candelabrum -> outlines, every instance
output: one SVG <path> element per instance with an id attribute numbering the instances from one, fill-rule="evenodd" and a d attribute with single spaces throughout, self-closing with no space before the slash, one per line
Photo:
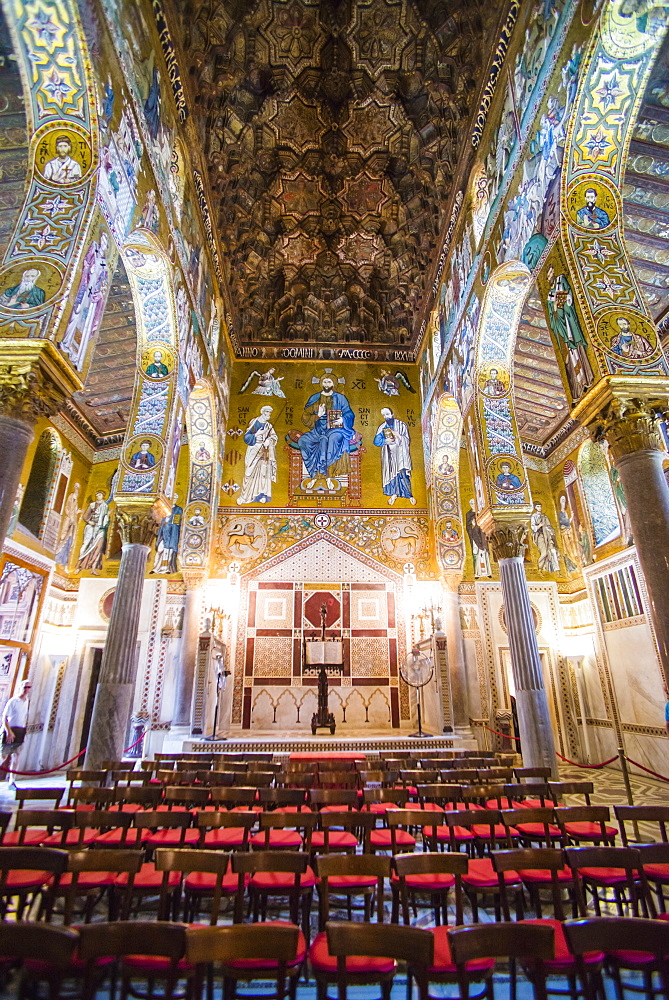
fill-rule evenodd
<path id="1" fill-rule="evenodd" d="M 230 614 L 224 612 L 222 608 L 211 606 L 205 614 L 211 621 L 210 628 L 211 634 L 221 641 L 222 639 L 224 623 L 231 618 Z"/>

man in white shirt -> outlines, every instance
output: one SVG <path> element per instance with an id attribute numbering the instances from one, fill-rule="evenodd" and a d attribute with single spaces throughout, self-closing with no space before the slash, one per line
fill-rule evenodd
<path id="1" fill-rule="evenodd" d="M 30 693 L 32 686 L 30 680 L 23 680 L 19 687 L 19 693 L 8 700 L 5 706 L 2 718 L 2 753 L 4 758 L 1 766 L 0 779 L 9 782 L 11 788 L 15 786 L 11 772 L 12 758 L 17 757 L 26 735 Z"/>

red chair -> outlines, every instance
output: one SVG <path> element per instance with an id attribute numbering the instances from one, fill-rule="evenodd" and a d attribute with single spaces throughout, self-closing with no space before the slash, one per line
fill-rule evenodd
<path id="1" fill-rule="evenodd" d="M 377 919 L 382 922 L 383 916 L 384 882 L 391 874 L 391 861 L 388 857 L 368 854 L 356 855 L 333 854 L 319 856 L 316 860 L 316 869 L 318 874 L 319 914 L 319 929 L 322 934 L 330 916 L 331 897 L 340 897 L 345 898 L 349 921 L 352 917 L 352 899 L 363 898 L 365 922 L 371 920 L 371 902 L 375 896 L 377 911 Z"/>
<path id="2" fill-rule="evenodd" d="M 555 843 L 562 843 L 563 834 L 561 828 L 552 821 L 554 817 L 552 808 L 519 808 L 510 810 L 502 810 L 501 817 L 505 828 L 508 832 L 507 837 L 507 844 L 511 848 L 513 839 L 517 839 L 523 846 L 530 847 L 534 845 L 550 847 Z"/>
<path id="3" fill-rule="evenodd" d="M 532 986 L 535 1000 L 547 1000 L 545 964 L 554 958 L 554 929 L 550 926 L 532 926 L 511 922 L 465 927 L 456 927 L 448 932 L 452 958 L 457 971 L 461 998 L 469 997 L 469 984 L 472 974 L 470 969 L 475 963 L 492 962 L 485 970 L 486 996 L 489 1000 L 494 1000 L 494 959 L 499 957 L 511 959 L 511 996 L 516 997 L 516 961 L 520 961 Z"/>
<path id="4" fill-rule="evenodd" d="M 18 963 L 22 964 L 20 996 L 25 996 L 28 991 L 34 992 L 40 982 L 47 982 L 49 1000 L 56 1000 L 61 994 L 62 983 L 67 977 L 68 971 L 79 942 L 79 934 L 73 929 L 53 926 L 37 922 L 8 922 L 3 924 L 0 936 L 0 965 L 12 967 Z M 44 968 L 30 971 L 29 962 L 36 955 L 42 956 Z"/>
<path id="5" fill-rule="evenodd" d="M 217 925 L 223 896 L 234 896 L 237 889 L 237 877 L 231 872 L 229 856 L 221 851 L 190 849 L 160 849 L 155 852 L 155 872 L 162 872 L 161 895 L 159 918 L 165 920 L 170 918 L 170 898 L 175 900 L 172 917 L 177 919 L 178 893 L 172 893 L 173 878 L 176 874 L 180 880 L 185 876 L 183 886 L 185 891 L 184 908 L 184 918 L 194 922 L 204 899 L 211 899 L 210 914 L 210 925 Z"/>
<path id="6" fill-rule="evenodd" d="M 68 837 L 74 825 L 74 813 L 69 811 L 49 810 L 19 810 L 16 815 L 15 824 L 15 831 L 18 835 L 15 839 L 15 846 L 46 846 L 54 848 L 67 847 Z M 70 837 L 68 842 L 73 843 L 75 837 Z M 7 834 L 5 838 L 10 838 L 12 834 Z M 74 836 L 78 836 L 77 830 Z"/>
<path id="7" fill-rule="evenodd" d="M 17 919 L 21 921 L 27 907 L 45 890 L 57 884 L 59 879 L 67 869 L 68 861 L 68 852 L 61 850 L 37 847 L 1 847 L 0 852 L 0 916 L 5 920 L 12 899 L 16 899 L 15 914 Z"/>
<path id="8" fill-rule="evenodd" d="M 326 998 L 328 983 L 336 982 L 338 991 L 338 1000 L 346 1000 L 348 986 L 359 986 L 372 983 L 381 985 L 383 1000 L 389 1000 L 398 960 L 408 962 L 411 976 L 418 983 L 420 1000 L 428 1000 L 427 971 L 433 962 L 434 952 L 433 938 L 428 930 L 394 925 L 328 922 L 323 946 L 310 952 L 310 963 L 316 979 L 319 998 Z"/>
<path id="9" fill-rule="evenodd" d="M 144 845 L 150 850 L 160 847 L 172 847 L 197 846 L 200 839 L 200 830 L 193 827 L 193 814 L 186 811 L 182 812 L 155 810 L 135 814 L 135 826 L 141 830 L 146 830 L 147 834 L 143 841 Z"/>
<path id="10" fill-rule="evenodd" d="M 258 818 L 256 812 L 237 812 L 203 811 L 198 813 L 197 820 L 200 836 L 198 845 L 200 849 L 239 850 L 248 850 L 250 832 L 257 822 Z"/>
<path id="11" fill-rule="evenodd" d="M 249 843 L 252 849 L 271 850 L 299 850 L 303 849 L 308 853 L 311 847 L 311 838 L 318 819 L 316 815 L 312 813 L 271 812 L 260 814 L 260 831 L 249 838 Z"/>
<path id="12" fill-rule="evenodd" d="M 414 849 L 416 845 L 416 838 L 409 832 L 409 828 L 421 828 L 425 820 L 425 814 L 422 810 L 402 809 L 398 809 L 385 812 L 386 826 L 379 829 L 375 828 L 370 831 L 369 843 L 371 852 L 390 850 L 394 854 Z M 435 821 L 440 814 L 434 813 Z"/>
<path id="13" fill-rule="evenodd" d="M 268 925 L 236 925 L 221 927 L 190 927 L 187 932 L 186 960 L 198 969 L 192 1000 L 200 1000 L 204 971 L 220 965 L 223 985 L 222 995 L 228 1000 L 236 1000 L 238 981 L 276 982 L 275 994 L 262 994 L 276 1000 L 283 1000 L 287 995 L 294 1000 L 300 971 L 306 952 L 299 953 L 300 933 L 297 926 L 272 923 Z M 209 981 L 213 986 L 213 976 Z"/>
<path id="14" fill-rule="evenodd" d="M 623 900 L 627 901 L 635 916 L 654 916 L 654 906 L 643 866 L 640 852 L 636 849 L 620 847 L 588 847 L 568 848 L 565 852 L 567 862 L 571 868 L 576 885 L 576 891 L 583 897 L 579 902 L 581 912 L 585 913 L 585 892 L 590 891 L 597 916 L 601 916 L 601 905 L 599 890 L 609 888 L 613 890 L 619 916 L 623 917 Z"/>
<path id="15" fill-rule="evenodd" d="M 610 810 L 604 806 L 589 806 L 584 807 L 564 807 L 556 808 L 554 812 L 556 820 L 562 832 L 564 845 L 577 845 L 584 842 L 607 845 L 613 847 L 618 833 L 617 828 L 607 825 L 610 818 Z"/>
<path id="16" fill-rule="evenodd" d="M 416 896 L 423 895 L 429 896 L 436 926 L 444 925 L 448 924 L 448 895 L 451 889 L 455 889 L 456 923 L 462 923 L 462 903 L 463 897 L 462 876 L 467 873 L 469 861 L 463 853 L 428 852 L 396 855 L 393 860 L 394 871 L 391 879 L 392 899 L 392 921 L 397 923 L 401 901 L 404 924 L 409 925 L 409 905 L 413 902 L 414 914 L 417 918 Z"/>
<path id="17" fill-rule="evenodd" d="M 627 988 L 643 994 L 650 1000 L 669 996 L 669 924 L 663 921 L 636 917 L 630 918 L 599 917 L 565 922 L 564 932 L 572 953 L 581 956 L 595 949 L 606 952 L 606 967 L 614 979 L 617 997 L 624 996 L 621 970 L 630 970 L 642 974 L 643 988 L 637 983 L 626 984 Z M 586 1000 L 595 1000 L 599 996 L 604 996 L 604 987 L 601 976 L 584 964 L 580 971 Z M 654 989 L 652 979 L 654 973 L 659 976 L 661 984 L 659 991 Z"/>
<path id="18" fill-rule="evenodd" d="M 342 812 L 320 812 L 318 822 L 322 829 L 313 831 L 311 839 L 312 854 L 337 852 L 341 851 L 354 853 L 361 844 L 363 853 L 369 853 L 369 846 L 370 834 L 375 828 L 377 818 L 375 814 L 356 811 Z"/>
<path id="19" fill-rule="evenodd" d="M 127 996 L 154 997 L 155 982 L 163 983 L 162 1000 L 172 1000 L 180 995 L 189 998 L 197 983 L 198 967 L 186 958 L 188 926 L 184 924 L 159 921 L 124 921 L 109 923 L 92 923 L 80 928 L 78 955 L 86 970 L 87 985 L 83 996 L 92 996 L 88 971 L 106 960 L 117 960 L 121 981 L 121 1000 L 126 1000 Z M 139 980 L 147 983 L 148 989 L 142 993 L 131 985 Z M 186 989 L 178 995 L 177 988 L 181 981 Z"/>
<path id="20" fill-rule="evenodd" d="M 658 901 L 658 910 L 663 920 L 665 918 L 666 908 L 664 893 L 664 887 L 669 885 L 669 843 L 664 843 L 640 844 L 636 848 L 640 854 L 646 880 L 652 886 Z"/>
<path id="21" fill-rule="evenodd" d="M 309 940 L 309 918 L 316 877 L 309 864 L 309 854 L 284 850 L 232 853 L 231 858 L 232 871 L 237 877 L 237 889 L 235 903 L 235 923 L 241 922 L 246 891 L 248 890 L 250 907 L 254 922 L 266 922 L 268 900 L 287 899 L 291 923 L 299 925 L 301 912 L 301 925 L 305 941 Z"/>
<path id="22" fill-rule="evenodd" d="M 492 896 L 497 921 L 501 919 L 498 880 L 490 856 L 470 859 L 467 873 L 463 877 L 463 886 L 471 905 L 474 920 L 478 922 L 478 896 Z M 456 827 L 464 823 L 469 827 L 487 824 L 488 834 L 486 840 L 490 850 L 494 850 L 496 846 L 496 832 L 499 828 L 501 815 L 498 810 L 469 811 L 465 813 L 449 813 L 446 817 L 449 826 Z M 513 889 L 517 896 L 517 905 L 521 908 L 521 882 L 516 872 L 509 870 L 504 877 L 508 887 Z M 457 851 L 457 842 L 454 837 L 452 848 Z"/>

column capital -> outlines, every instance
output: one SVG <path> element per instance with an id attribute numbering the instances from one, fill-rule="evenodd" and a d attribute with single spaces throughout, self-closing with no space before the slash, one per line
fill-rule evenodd
<path id="1" fill-rule="evenodd" d="M 208 575 L 207 571 L 200 569 L 192 570 L 186 569 L 182 569 L 182 575 L 187 591 L 192 591 L 201 589 L 207 579 Z"/>
<path id="2" fill-rule="evenodd" d="M 51 416 L 62 407 L 67 397 L 83 386 L 77 376 L 73 374 L 54 346 L 49 341 L 2 339 L 0 345 L 0 414 L 30 424 L 35 423 L 39 418 Z"/>
<path id="3" fill-rule="evenodd" d="M 657 424 L 658 418 L 658 409 L 667 410 L 667 401 L 636 398 L 615 398 L 610 401 L 599 415 L 599 419 L 590 426 L 591 434 L 595 440 L 606 439 L 614 462 L 625 456 L 638 451 L 664 451 L 661 433 Z"/>
<path id="4" fill-rule="evenodd" d="M 116 522 L 123 545 L 136 544 L 150 546 L 156 536 L 162 515 L 160 510 L 156 510 L 156 505 L 124 503 L 116 508 Z"/>
<path id="5" fill-rule="evenodd" d="M 496 562 L 506 559 L 519 557 L 523 559 L 527 548 L 528 525 L 524 522 L 495 522 L 492 530 L 488 530 L 487 535 Z"/>

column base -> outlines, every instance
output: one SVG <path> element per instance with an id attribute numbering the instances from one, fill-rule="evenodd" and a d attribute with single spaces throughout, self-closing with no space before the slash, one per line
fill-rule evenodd
<path id="1" fill-rule="evenodd" d="M 98 684 L 94 703 L 93 718 L 98 720 L 105 719 L 105 725 L 91 726 L 84 766 L 88 769 L 99 770 L 105 760 L 122 760 L 134 693 L 134 684 L 110 683 Z"/>

